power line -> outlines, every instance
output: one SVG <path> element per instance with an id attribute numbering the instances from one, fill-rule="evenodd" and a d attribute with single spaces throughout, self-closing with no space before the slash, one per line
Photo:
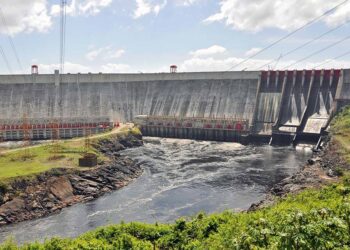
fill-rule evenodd
<path id="1" fill-rule="evenodd" d="M 272 47 L 284 40 L 288 38 L 293 35 L 299 31 L 312 24 L 316 22 L 325 16 L 329 14 L 350 0 L 346 0 L 342 2 L 329 10 L 325 12 L 321 15 L 315 18 L 298 28 L 279 39 L 272 43 L 266 47 L 262 49 L 256 53 L 252 55 L 240 62 L 234 65 L 230 68 L 227 70 L 229 71 L 237 67 L 253 58 Z"/>
<path id="2" fill-rule="evenodd" d="M 286 54 L 282 55 L 282 57 L 285 57 L 301 49 L 325 36 L 335 31 L 344 26 L 350 22 L 350 18 L 349 20 L 342 24 L 316 37 L 301 45 L 287 52 Z M 273 59 L 268 62 L 257 69 L 259 70 L 267 66 L 273 62 L 277 60 L 281 59 L 281 55 L 280 57 Z"/>
<path id="3" fill-rule="evenodd" d="M 4 51 L 2 47 L 0 45 L 0 54 L 1 54 L 6 65 L 10 74 L 12 74 L 12 69 L 10 64 Z"/>
<path id="4" fill-rule="evenodd" d="M 301 59 L 291 64 L 284 68 L 282 69 L 286 69 L 291 67 L 316 55 L 320 53 L 337 45 L 349 39 L 350 39 L 350 35 L 346 37 L 321 49 L 316 51 Z"/>
<path id="5" fill-rule="evenodd" d="M 3 24 L 7 31 L 7 34 L 10 34 L 6 37 L 8 37 L 12 50 L 16 58 L 18 64 L 23 74 L 24 72 L 23 67 L 19 57 L 13 40 L 11 36 L 11 33 L 8 27 L 5 16 L 3 12 L 1 6 L 0 8 L 0 13 Z"/>
<path id="6" fill-rule="evenodd" d="M 347 55 L 350 55 L 350 51 L 348 51 L 342 54 L 337 56 L 330 60 L 328 60 L 325 62 L 318 65 L 314 67 L 315 69 L 320 67 L 321 66 L 325 65 L 329 63 L 330 63 L 330 62 L 343 57 Z"/>

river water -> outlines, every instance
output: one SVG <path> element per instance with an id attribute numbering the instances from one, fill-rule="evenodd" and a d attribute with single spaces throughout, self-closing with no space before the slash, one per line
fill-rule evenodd
<path id="1" fill-rule="evenodd" d="M 256 146 L 252 145 L 244 146 L 236 143 L 204 142 L 189 140 L 150 138 L 145 138 L 145 143 L 143 147 L 126 150 L 121 153 L 141 162 L 144 172 L 142 176 L 124 188 L 85 204 L 79 204 L 64 209 L 59 213 L 48 217 L 21 223 L 0 228 L 0 242 L 11 235 L 20 243 L 37 240 L 41 241 L 46 238 L 55 236 L 66 237 L 73 237 L 100 226 L 122 221 L 163 222 L 173 222 L 177 217 L 194 215 L 200 211 L 210 212 L 218 212 L 230 209 L 236 211 L 248 208 L 252 203 L 263 199 L 266 192 L 272 185 L 297 171 L 311 154 L 310 150 L 288 147 Z"/>

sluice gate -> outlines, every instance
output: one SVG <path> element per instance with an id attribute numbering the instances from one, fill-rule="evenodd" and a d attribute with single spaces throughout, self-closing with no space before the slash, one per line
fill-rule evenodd
<path id="1" fill-rule="evenodd" d="M 326 131 L 332 117 L 341 107 L 350 103 L 350 69 L 333 70 L 271 71 L 210 72 L 180 73 L 132 74 L 59 74 L 56 70 L 55 74 L 5 75 L 0 75 L 0 120 L 21 119 L 24 114 L 34 119 L 52 118 L 97 117 L 108 117 L 111 121 L 130 122 L 140 114 L 155 118 L 181 120 L 181 126 L 147 125 L 143 131 L 156 136 L 235 141 L 244 138 L 257 139 L 273 143 L 297 143 L 306 139 L 315 141 Z M 244 121 L 244 131 L 225 129 L 225 123 L 230 121 Z M 188 120 L 195 124 L 202 124 L 198 127 L 185 127 Z M 222 128 L 216 127 L 218 119 L 222 121 Z M 210 120 L 211 127 L 202 127 Z"/>
<path id="2" fill-rule="evenodd" d="M 217 141 L 226 141 L 233 142 L 231 141 L 247 143 L 247 137 L 249 134 L 249 124 L 248 120 L 244 120 L 231 118 L 217 118 L 189 117 L 185 118 L 154 116 L 143 116 L 141 115 L 134 118 L 135 124 L 141 128 L 141 132 L 145 136 L 191 139 Z"/>

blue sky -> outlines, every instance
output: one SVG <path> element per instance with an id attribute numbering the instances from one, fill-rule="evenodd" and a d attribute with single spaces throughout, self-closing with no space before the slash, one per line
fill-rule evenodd
<path id="1" fill-rule="evenodd" d="M 170 64 L 177 64 L 180 71 L 193 71 L 226 70 L 293 30 L 325 12 L 343 1 L 310 0 L 306 1 L 298 0 L 285 1 L 281 0 L 224 0 L 220 1 L 208 0 L 67 0 L 66 72 L 168 72 Z M 31 64 L 38 64 L 40 73 L 51 73 L 55 68 L 59 68 L 59 1 L 47 0 L 0 0 L 0 6 L 6 23 L 0 21 L 0 45 L 6 56 L 12 73 L 22 73 L 7 36 L 12 36 L 24 73 L 29 73 Z M 300 59 L 342 39 L 350 34 L 350 27 L 346 23 L 350 18 L 350 0 L 318 22 L 308 27 L 235 69 L 255 70 L 275 58 L 282 56 L 280 60 L 270 63 L 268 67 L 274 69 L 282 69 Z M 341 68 L 350 67 L 350 54 L 335 60 L 329 60 L 350 50 L 350 41 L 346 40 L 336 46 L 295 65 L 291 68 L 312 68 L 322 63 L 327 68 Z M 288 56 L 283 56 L 287 52 L 340 25 L 343 26 L 300 50 Z M 0 74 L 9 74 L 9 70 L 0 53 Z"/>

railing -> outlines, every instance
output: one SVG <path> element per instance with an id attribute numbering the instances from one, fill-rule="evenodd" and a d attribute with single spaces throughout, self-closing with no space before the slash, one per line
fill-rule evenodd
<path id="1" fill-rule="evenodd" d="M 138 124 L 142 126 L 153 127 L 182 128 L 193 128 L 223 130 L 230 130 L 234 131 L 245 132 L 249 131 L 249 120 L 244 119 L 224 118 L 218 118 L 190 117 L 185 117 L 181 118 L 177 117 L 157 116 L 143 116 L 138 119 L 142 121 Z"/>

